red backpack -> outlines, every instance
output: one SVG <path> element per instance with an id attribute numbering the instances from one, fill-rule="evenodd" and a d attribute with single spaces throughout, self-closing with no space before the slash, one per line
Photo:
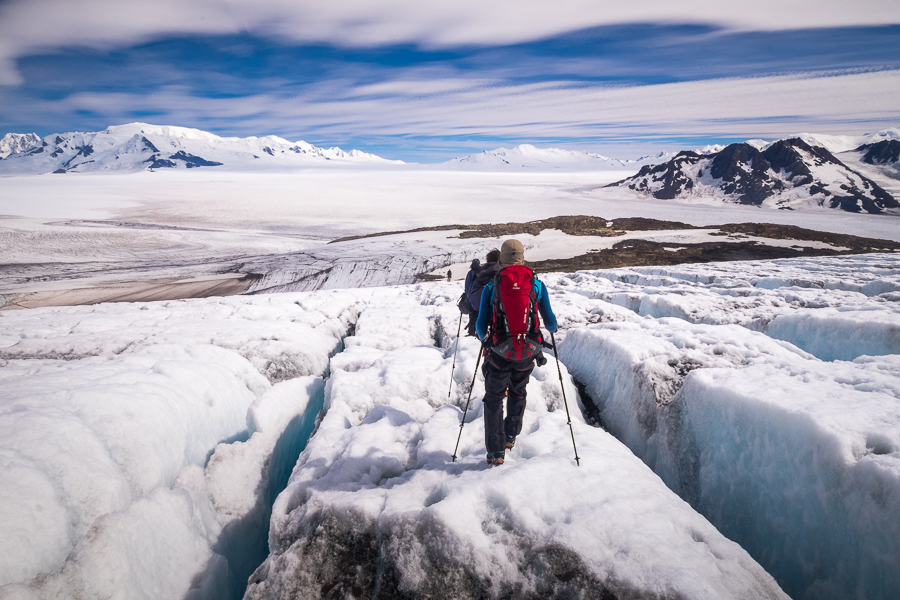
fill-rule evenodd
<path id="1" fill-rule="evenodd" d="M 492 352 L 509 361 L 526 363 L 542 355 L 542 339 L 537 304 L 537 294 L 534 288 L 534 275 L 531 269 L 523 265 L 512 265 L 503 269 L 495 276 L 493 295 L 493 314 L 490 339 Z"/>

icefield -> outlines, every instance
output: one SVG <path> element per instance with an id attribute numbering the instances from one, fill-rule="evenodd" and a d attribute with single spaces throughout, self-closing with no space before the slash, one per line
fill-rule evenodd
<path id="1" fill-rule="evenodd" d="M 503 467 L 485 465 L 477 340 L 457 337 L 459 282 L 157 302 L 3 311 L 0 322 L 0 598 L 319 598 L 425 596 L 457 597 L 760 598 L 896 598 L 900 590 L 900 256 L 859 256 L 637 268 L 542 275 L 558 318 L 561 368 L 581 464 L 576 466 L 554 357 L 531 376 L 524 429 Z M 456 463 L 450 459 L 472 381 L 472 397 Z"/>

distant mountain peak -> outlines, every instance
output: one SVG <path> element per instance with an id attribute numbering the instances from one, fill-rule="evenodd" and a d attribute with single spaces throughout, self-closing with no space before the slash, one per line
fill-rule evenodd
<path id="1" fill-rule="evenodd" d="M 661 199 L 715 199 L 740 204 L 787 209 L 794 209 L 810 204 L 854 212 L 882 213 L 886 210 L 900 208 L 900 202 L 870 179 L 846 166 L 825 147 L 809 143 L 810 137 L 799 136 L 774 142 L 761 149 L 749 142 L 731 144 L 718 151 L 705 154 L 688 151 L 678 153 L 673 159 L 661 164 L 644 166 L 637 175 L 610 185 L 624 187 Z"/>
<path id="2" fill-rule="evenodd" d="M 41 138 L 35 133 L 20 134 L 16 133 L 7 133 L 0 141 L 0 159 L 4 159 L 11 155 L 27 151 L 41 145 Z"/>
<path id="3" fill-rule="evenodd" d="M 547 148 L 539 148 L 531 144 L 521 144 L 511 148 L 503 147 L 455 158 L 439 165 L 444 168 L 466 170 L 516 170 L 549 171 L 555 170 L 568 171 L 587 171 L 632 170 L 641 164 L 664 156 L 668 158 L 671 154 L 662 153 L 656 157 L 645 157 L 635 160 L 624 160 L 608 157 L 601 154 L 580 150 L 571 150 L 551 147 Z"/>
<path id="4" fill-rule="evenodd" d="M 0 175 L 114 171 L 135 171 L 207 167 L 288 169 L 337 162 L 382 164 L 399 163 L 357 150 L 346 152 L 338 148 L 319 148 L 304 141 L 292 142 L 277 136 L 239 138 L 225 137 L 197 129 L 136 122 L 111 126 L 100 132 L 72 132 L 48 135 L 42 140 L 34 134 L 7 134 L 0 145 L 6 155 L 0 166 Z"/>

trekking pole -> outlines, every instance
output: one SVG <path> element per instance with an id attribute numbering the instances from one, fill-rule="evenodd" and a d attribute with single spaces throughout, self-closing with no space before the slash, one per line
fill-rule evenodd
<path id="1" fill-rule="evenodd" d="M 572 424 L 565 394 L 563 381 L 556 343 L 554 334 L 551 331 L 551 339 L 558 369 L 558 373 L 567 416 L 568 423 L 575 453 L 576 466 L 580 466 L 580 458 L 578 457 Z"/>
<path id="2" fill-rule="evenodd" d="M 458 446 L 461 438 L 462 431 L 469 406 L 472 393 L 477 376 L 478 368 L 483 353 L 480 349 L 476 363 L 475 370 L 470 388 L 464 413 L 461 423 L 457 441 L 452 458 L 452 462 L 456 462 Z"/>
<path id="3" fill-rule="evenodd" d="M 451 370 L 450 386 L 448 390 L 448 403 L 452 389 L 453 379 L 453 375 L 455 368 L 455 364 L 459 348 L 460 338 L 462 313 L 460 313 L 456 343 L 456 349 L 455 349 L 453 362 Z"/>

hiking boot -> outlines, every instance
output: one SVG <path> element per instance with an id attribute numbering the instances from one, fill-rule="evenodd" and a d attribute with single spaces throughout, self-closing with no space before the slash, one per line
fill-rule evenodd
<path id="1" fill-rule="evenodd" d="M 493 466 L 498 466 L 504 463 L 504 452 L 492 453 L 488 452 L 486 458 L 487 463 Z"/>
<path id="2" fill-rule="evenodd" d="M 512 449 L 514 447 L 516 438 L 515 436 L 510 436 L 506 436 L 505 448 L 508 450 Z"/>

